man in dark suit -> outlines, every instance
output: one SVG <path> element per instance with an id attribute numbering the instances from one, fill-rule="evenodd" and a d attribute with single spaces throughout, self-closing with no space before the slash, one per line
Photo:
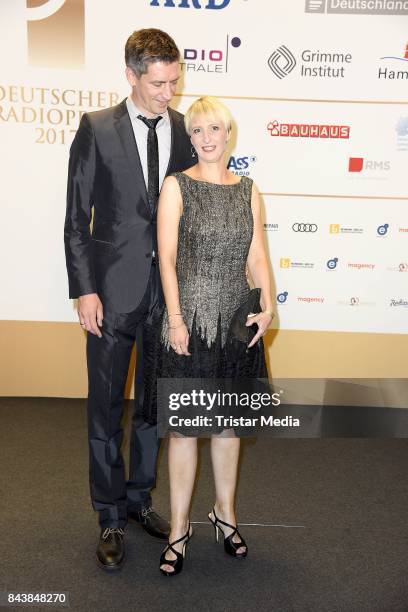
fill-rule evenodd
<path id="1" fill-rule="evenodd" d="M 167 107 L 175 92 L 180 73 L 179 52 L 172 38 L 160 30 L 146 29 L 132 33 L 125 46 L 126 75 L 132 90 L 130 96 L 115 107 L 84 115 L 71 148 L 68 175 L 67 210 L 65 225 L 65 242 L 70 298 L 78 298 L 79 323 L 87 332 L 87 356 L 89 385 L 88 406 L 88 424 L 91 496 L 93 507 L 99 514 L 101 533 L 97 550 L 97 561 L 104 569 L 117 570 L 123 563 L 125 551 L 123 537 L 128 518 L 138 521 L 150 534 L 164 539 L 168 537 L 169 525 L 151 507 L 151 490 L 155 484 L 158 447 L 157 428 L 143 421 L 143 353 L 155 328 L 163 303 L 157 259 L 156 214 L 159 189 L 166 175 L 193 165 L 190 140 L 185 132 L 182 115 Z M 137 347 L 135 405 L 130 445 L 129 479 L 126 483 L 123 458 L 121 454 L 123 399 L 131 352 L 135 340 Z"/>

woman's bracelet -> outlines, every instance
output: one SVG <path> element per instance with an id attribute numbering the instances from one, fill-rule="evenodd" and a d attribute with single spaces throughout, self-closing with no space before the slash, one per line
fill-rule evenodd
<path id="1" fill-rule="evenodd" d="M 179 325 L 175 326 L 170 326 L 170 324 L 168 328 L 171 329 L 176 329 L 184 325 L 184 321 L 182 321 Z"/>
<path id="2" fill-rule="evenodd" d="M 175 316 L 183 316 L 182 313 L 175 313 L 173 314 L 168 314 L 168 316 L 169 318 Z"/>
<path id="3" fill-rule="evenodd" d="M 261 312 L 265 313 L 263 314 L 267 314 L 269 315 L 273 318 L 274 318 L 275 314 L 272 310 L 265 310 Z"/>

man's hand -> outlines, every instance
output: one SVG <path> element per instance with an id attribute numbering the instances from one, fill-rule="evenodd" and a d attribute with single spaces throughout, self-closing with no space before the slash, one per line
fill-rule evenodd
<path id="1" fill-rule="evenodd" d="M 101 301 L 96 293 L 92 293 L 78 297 L 78 311 L 79 321 L 83 329 L 101 338 L 102 336 L 99 327 L 102 327 L 103 315 L 103 307 Z"/>

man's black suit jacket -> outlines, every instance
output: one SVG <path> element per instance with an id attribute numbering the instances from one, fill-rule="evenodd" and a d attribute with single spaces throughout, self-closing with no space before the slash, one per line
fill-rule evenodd
<path id="1" fill-rule="evenodd" d="M 117 106 L 84 115 L 71 147 L 68 175 L 67 206 L 65 225 L 65 246 L 70 298 L 97 292 L 105 308 L 108 304 L 114 312 L 125 313 L 135 309 L 143 297 L 149 278 L 153 250 L 157 251 L 156 213 L 149 208 L 145 181 L 125 99 Z M 169 108 L 169 115 L 171 122 L 171 144 L 170 157 L 166 175 L 191 167 L 194 163 L 191 153 L 191 143 L 185 131 L 182 114 Z M 92 233 L 90 229 L 92 214 L 93 206 Z"/>

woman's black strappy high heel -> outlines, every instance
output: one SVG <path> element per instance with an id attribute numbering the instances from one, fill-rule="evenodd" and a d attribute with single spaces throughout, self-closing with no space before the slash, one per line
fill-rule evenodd
<path id="1" fill-rule="evenodd" d="M 190 522 L 188 528 L 188 529 L 185 535 L 172 543 L 168 542 L 168 543 L 162 554 L 160 558 L 160 570 L 164 576 L 171 576 L 179 574 L 182 571 L 186 548 L 189 541 L 193 533 L 190 534 Z M 176 559 L 171 559 L 173 560 L 166 559 L 166 553 L 170 550 L 176 555 Z M 174 545 L 184 541 L 181 553 L 174 549 Z M 174 568 L 172 571 L 169 571 L 161 568 L 164 565 L 168 565 Z"/>
<path id="2" fill-rule="evenodd" d="M 224 536 L 224 548 L 226 553 L 233 557 L 242 559 L 246 557 L 248 552 L 248 548 L 244 539 L 240 534 L 237 526 L 231 525 L 221 520 L 217 517 L 215 513 L 215 509 L 213 509 L 212 513 L 214 517 L 214 521 L 211 517 L 211 512 L 208 516 L 208 518 L 214 527 L 216 540 L 218 543 L 219 529 Z M 226 536 L 224 530 L 222 526 L 227 527 L 233 530 L 230 535 Z M 236 534 L 240 538 L 240 542 L 234 542 L 233 538 Z M 245 547 L 245 551 L 237 554 L 237 550 L 242 547 Z"/>

